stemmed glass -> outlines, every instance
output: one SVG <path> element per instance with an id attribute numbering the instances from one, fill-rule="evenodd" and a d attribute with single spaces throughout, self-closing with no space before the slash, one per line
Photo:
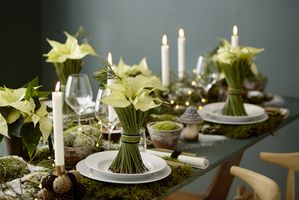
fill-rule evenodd
<path id="1" fill-rule="evenodd" d="M 111 135 L 114 129 L 119 122 L 119 120 L 116 114 L 111 114 L 113 108 L 108 106 L 108 105 L 102 103 L 101 100 L 103 97 L 107 96 L 108 92 L 106 89 L 101 89 L 101 87 L 98 91 L 97 97 L 96 98 L 94 114 L 97 119 L 99 124 L 107 129 L 108 133 L 108 142 L 109 144 L 108 149 L 112 148 L 111 147 Z M 109 113 L 110 111 L 110 115 Z"/>
<path id="2" fill-rule="evenodd" d="M 67 103 L 75 112 L 78 116 L 78 122 L 80 126 L 81 124 L 81 116 L 82 112 L 86 109 L 92 100 L 93 95 L 88 76 L 85 74 L 73 74 L 69 75 L 67 80 L 65 92 L 65 99 Z"/>
<path id="3" fill-rule="evenodd" d="M 195 72 L 197 76 L 196 81 L 198 85 L 199 86 L 203 88 L 206 95 L 214 84 L 216 83 L 218 76 L 218 71 L 216 67 L 210 58 L 205 58 L 207 57 L 200 56 L 198 59 L 197 67 Z"/>

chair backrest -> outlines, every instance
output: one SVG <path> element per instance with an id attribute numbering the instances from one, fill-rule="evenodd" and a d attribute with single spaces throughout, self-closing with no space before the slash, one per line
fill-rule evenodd
<path id="1" fill-rule="evenodd" d="M 299 152 L 287 153 L 276 153 L 260 152 L 260 157 L 262 160 L 277 164 L 288 169 L 287 181 L 286 190 L 286 200 L 295 200 L 295 171 L 299 172 Z"/>
<path id="2" fill-rule="evenodd" d="M 240 167 L 236 166 L 232 166 L 230 169 L 231 174 L 240 178 L 248 184 L 254 191 L 255 195 L 255 199 L 266 200 L 280 200 L 280 190 L 277 184 L 271 179 L 265 176 L 247 169 Z"/>

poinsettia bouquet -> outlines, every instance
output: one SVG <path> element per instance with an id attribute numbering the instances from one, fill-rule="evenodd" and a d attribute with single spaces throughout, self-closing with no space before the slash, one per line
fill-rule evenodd
<path id="1" fill-rule="evenodd" d="M 46 103 L 40 100 L 40 98 L 47 97 L 49 93 L 39 91 L 38 78 L 36 78 L 30 82 L 22 87 L 18 89 L 12 89 L 4 87 L 0 87 L 0 142 L 3 138 L 3 136 L 10 138 L 13 136 L 16 137 L 21 138 L 23 144 L 27 150 L 29 157 L 32 157 L 39 142 L 41 137 L 42 137 L 44 143 L 46 142 L 51 132 L 52 128 L 52 121 L 47 117 L 49 113 L 48 112 Z"/>
<path id="2" fill-rule="evenodd" d="M 228 96 L 222 112 L 224 115 L 241 116 L 246 115 L 246 112 L 244 108 L 243 101 L 241 94 L 244 80 L 250 69 L 253 64 L 253 60 L 257 54 L 263 51 L 263 49 L 261 49 L 250 47 L 241 47 L 243 46 L 236 47 L 232 47 L 228 41 L 223 40 L 223 45 L 219 47 L 216 53 L 213 57 L 214 60 L 220 69 L 224 73 L 228 86 Z"/>
<path id="3" fill-rule="evenodd" d="M 123 59 L 121 58 L 119 61 L 118 65 L 114 66 L 113 69 L 116 74 L 120 77 L 134 77 L 138 75 L 142 75 L 148 77 L 153 75 L 153 71 L 149 70 L 147 63 L 146 58 L 144 58 L 137 64 L 131 66 L 125 63 Z M 108 75 L 107 72 L 106 67 L 105 67 L 93 73 L 94 78 L 99 82 L 100 87 L 105 87 L 105 86 L 107 83 L 107 79 Z M 105 61 L 104 66 L 108 66 L 110 64 L 106 62 Z"/>
<path id="4" fill-rule="evenodd" d="M 166 90 L 158 77 L 153 75 L 146 76 L 140 73 L 136 76 L 132 76 L 124 72 L 128 71 L 133 69 L 124 70 L 127 68 L 120 64 L 120 67 L 108 67 L 107 74 L 115 80 L 105 87 L 111 90 L 111 94 L 102 99 L 102 102 L 114 107 L 124 131 L 121 138 L 121 146 L 118 154 L 109 168 L 114 172 L 119 173 L 140 173 L 148 171 L 143 163 L 138 147 L 140 136 L 140 129 L 144 124 L 150 109 L 157 107 L 162 103 L 160 99 L 154 96 L 153 93 L 156 90 Z"/>
<path id="5" fill-rule="evenodd" d="M 47 58 L 46 62 L 49 62 L 54 64 L 58 78 L 62 85 L 66 85 L 66 80 L 67 82 L 68 75 L 73 74 L 79 73 L 81 71 L 83 63 L 83 59 L 86 55 L 90 55 L 97 56 L 96 52 L 95 51 L 90 44 L 83 44 L 79 45 L 78 42 L 77 38 L 73 36 L 66 32 L 64 32 L 67 38 L 65 43 L 64 44 L 53 40 L 47 39 L 48 42 L 52 48 L 48 53 L 43 55 Z"/>

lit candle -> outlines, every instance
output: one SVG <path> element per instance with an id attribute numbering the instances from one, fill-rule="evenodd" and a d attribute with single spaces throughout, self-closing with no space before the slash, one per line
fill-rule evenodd
<path id="1" fill-rule="evenodd" d="M 182 80 L 184 78 L 185 74 L 185 40 L 186 40 L 184 35 L 184 31 L 183 29 L 179 29 L 178 46 L 178 76 L 179 80 Z"/>
<path id="2" fill-rule="evenodd" d="M 233 29 L 233 33 L 231 37 L 231 46 L 234 48 L 238 47 L 239 43 L 238 29 L 236 25 L 234 25 Z"/>
<path id="3" fill-rule="evenodd" d="M 63 94 L 60 90 L 60 82 L 57 82 L 54 93 L 53 91 L 52 94 L 53 119 L 54 137 L 54 145 L 55 161 L 55 165 L 58 166 L 64 166 L 65 163 L 64 158 L 64 150 L 63 131 L 63 118 L 62 114 L 63 98 Z"/>
<path id="4" fill-rule="evenodd" d="M 109 122 L 113 122 L 116 119 L 117 115 L 113 107 L 109 105 L 108 106 L 108 120 Z M 107 59 L 109 64 L 113 69 L 113 65 L 111 52 L 108 53 L 108 57 Z M 113 79 L 109 79 L 107 76 L 107 83 L 108 87 L 111 83 L 113 83 L 114 80 Z M 109 88 L 107 91 L 107 95 L 111 94 L 111 92 Z"/>
<path id="5" fill-rule="evenodd" d="M 165 35 L 164 34 L 162 38 L 161 55 L 161 59 L 162 77 L 162 84 L 167 87 L 169 86 L 170 82 L 170 78 L 169 73 L 170 69 L 169 64 L 169 45 L 167 43 L 167 36 Z"/>

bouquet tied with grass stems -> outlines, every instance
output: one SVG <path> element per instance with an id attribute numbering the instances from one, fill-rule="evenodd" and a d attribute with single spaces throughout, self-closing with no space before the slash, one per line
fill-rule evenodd
<path id="1" fill-rule="evenodd" d="M 54 64 L 57 76 L 62 85 L 65 85 L 68 77 L 71 74 L 76 74 L 80 72 L 82 68 L 83 63 L 83 59 L 86 55 L 90 55 L 97 56 L 97 55 L 93 48 L 88 43 L 79 45 L 78 42 L 77 38 L 73 36 L 66 32 L 64 32 L 67 38 L 65 43 L 61 43 L 53 40 L 47 39 L 48 42 L 52 48 L 48 53 L 43 55 L 47 58 L 46 62 L 49 62 Z"/>
<path id="2" fill-rule="evenodd" d="M 83 59 L 86 55 L 90 55 L 97 56 L 96 52 L 94 50 L 88 43 L 79 45 L 77 37 L 79 37 L 80 29 L 79 30 L 75 37 L 66 32 L 64 32 L 67 38 L 65 43 L 61 43 L 53 40 L 47 39 L 48 42 L 52 48 L 47 54 L 43 54 L 47 58 L 46 62 L 53 63 L 55 67 L 56 74 L 61 84 L 61 89 L 64 93 L 67 80 L 69 75 L 74 74 L 79 74 L 83 66 Z M 64 102 L 63 108 L 64 114 L 68 114 L 72 113 L 72 109 Z"/>
<path id="3" fill-rule="evenodd" d="M 243 116 L 247 115 L 243 103 L 242 94 L 241 96 L 244 81 L 246 76 L 250 70 L 251 66 L 254 64 L 253 61 L 254 57 L 259 53 L 263 51 L 263 49 L 259 49 L 251 47 L 237 47 L 233 48 L 226 40 L 222 40 L 224 45 L 219 48 L 213 58 L 218 66 L 223 72 L 228 85 L 228 95 L 224 106 L 222 110 L 222 115 L 239 116 Z"/>
<path id="4" fill-rule="evenodd" d="M 124 173 L 129 174 L 142 173 L 148 170 L 143 163 L 139 150 L 138 144 L 140 139 L 140 130 L 145 124 L 150 109 L 157 107 L 162 103 L 161 100 L 153 95 L 155 90 L 165 90 L 157 76 L 145 76 L 141 74 L 134 76 L 129 76 L 119 75 L 115 70 L 108 66 L 106 71 L 110 74 L 108 78 L 114 77 L 114 82 L 105 86 L 111 90 L 111 94 L 102 99 L 102 102 L 114 107 L 115 111 L 118 116 L 124 132 L 121 138 L 121 147 L 116 157 L 109 168 L 112 171 L 116 173 Z"/>

